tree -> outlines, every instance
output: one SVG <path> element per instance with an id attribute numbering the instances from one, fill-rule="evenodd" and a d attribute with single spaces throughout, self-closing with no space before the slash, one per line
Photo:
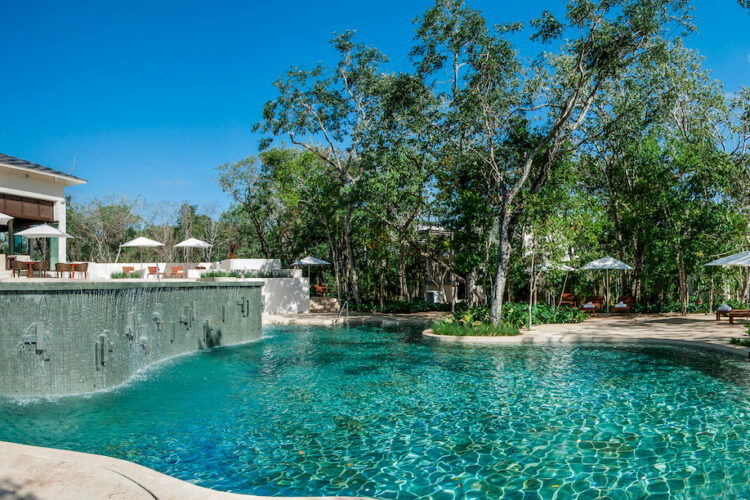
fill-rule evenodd
<path id="1" fill-rule="evenodd" d="M 255 127 L 275 137 L 287 136 L 292 143 L 317 155 L 325 167 L 325 173 L 340 186 L 339 195 L 344 207 L 342 223 L 348 274 L 354 301 L 360 304 L 361 295 L 352 236 L 352 218 L 356 200 L 356 188 L 363 175 L 362 152 L 367 149 L 370 129 L 379 113 L 381 80 L 380 65 L 388 61 L 377 49 L 353 42 L 352 31 L 336 36 L 331 43 L 340 56 L 335 69 L 318 65 L 312 70 L 290 69 L 285 77 L 274 83 L 280 95 L 275 100 L 267 102 L 263 111 L 263 121 Z M 271 141 L 265 141 L 261 146 L 268 146 Z"/>
<path id="2" fill-rule="evenodd" d="M 449 89 L 441 95 L 451 103 L 443 123 L 445 134 L 453 137 L 457 157 L 471 158 L 482 168 L 496 215 L 498 246 L 490 316 L 495 324 L 501 322 L 503 297 L 511 252 L 511 241 L 517 217 L 522 211 L 519 201 L 523 190 L 534 193 L 546 183 L 559 155 L 583 142 L 579 129 L 602 87 L 608 82 L 619 77 L 638 59 L 662 49 L 663 41 L 675 24 L 685 26 L 686 6 L 684 1 L 626 0 L 599 3 L 582 1 L 570 2 L 565 20 L 560 22 L 547 12 L 532 23 L 537 28 L 531 39 L 547 43 L 570 37 L 561 47 L 557 55 L 546 54 L 534 63 L 524 64 L 507 38 L 508 33 L 518 31 L 519 25 L 499 26 L 491 32 L 479 13 L 468 8 L 459 0 L 439 0 L 423 17 L 417 32 L 417 46 L 413 52 L 421 75 L 429 77 L 450 65 Z M 520 128 L 527 137 L 514 146 L 512 140 Z M 535 165 L 539 166 L 534 176 L 530 175 Z"/>

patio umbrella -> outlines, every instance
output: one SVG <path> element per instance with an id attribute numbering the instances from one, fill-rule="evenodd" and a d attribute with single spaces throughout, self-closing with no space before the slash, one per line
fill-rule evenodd
<path id="1" fill-rule="evenodd" d="M 308 266 L 308 278 L 310 275 L 310 267 L 315 266 L 329 266 L 330 264 L 329 262 L 309 256 L 305 257 L 290 265 L 294 267 L 299 266 Z"/>
<path id="2" fill-rule="evenodd" d="M 186 256 L 187 259 L 187 248 L 194 248 L 207 249 L 212 247 L 213 245 L 207 243 L 201 240 L 194 238 L 189 238 L 175 245 L 176 248 L 185 248 Z"/>
<path id="3" fill-rule="evenodd" d="M 140 248 L 139 252 L 140 256 L 140 262 L 142 265 L 142 248 L 152 248 L 162 246 L 164 246 L 164 244 L 148 238 L 142 237 L 137 238 L 120 245 L 120 248 L 126 247 L 136 247 Z M 119 249 L 118 254 L 116 258 L 116 263 L 119 258 Z"/>
<path id="4" fill-rule="evenodd" d="M 46 238 L 73 238 L 72 236 L 56 228 L 43 223 L 42 225 L 35 226 L 19 232 L 15 233 L 15 235 L 26 237 L 28 239 L 44 239 L 43 255 L 46 253 Z"/>
<path id="5" fill-rule="evenodd" d="M 715 260 L 703 265 L 706 266 L 729 266 L 750 267 L 750 251 L 745 251 Z"/>
<path id="6" fill-rule="evenodd" d="M 579 270 L 606 270 L 606 291 L 607 313 L 609 315 L 609 270 L 632 270 L 632 267 L 614 258 L 607 256 L 589 263 L 581 267 Z"/>
<path id="7" fill-rule="evenodd" d="M 6 215 L 7 214 L 0 213 L 0 225 L 7 225 L 10 220 L 14 219 L 14 217 Z"/>
<path id="8" fill-rule="evenodd" d="M 750 251 L 744 251 L 712 261 L 703 266 L 727 266 L 746 267 L 750 267 Z M 711 287 L 709 308 L 713 310 L 713 275 L 711 272 Z"/>

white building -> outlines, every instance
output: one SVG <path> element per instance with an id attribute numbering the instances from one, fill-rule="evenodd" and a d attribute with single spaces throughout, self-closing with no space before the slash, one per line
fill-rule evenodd
<path id="1" fill-rule="evenodd" d="M 66 206 L 64 189 L 68 186 L 84 184 L 86 181 L 66 173 L 24 160 L 0 153 L 0 212 L 15 218 L 6 226 L 0 226 L 0 232 L 8 231 L 9 249 L 10 256 L 19 253 L 18 248 L 22 243 L 21 237 L 16 237 L 15 233 L 35 225 L 46 223 L 66 231 Z M 50 239 L 50 264 L 53 269 L 56 262 L 66 262 L 66 239 Z"/>

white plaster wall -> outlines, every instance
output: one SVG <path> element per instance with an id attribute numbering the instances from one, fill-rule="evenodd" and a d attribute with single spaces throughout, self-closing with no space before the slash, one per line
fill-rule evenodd
<path id="1" fill-rule="evenodd" d="M 225 259 L 220 262 L 220 269 L 226 271 L 239 271 L 260 270 L 264 271 L 281 270 L 281 264 L 279 259 Z"/>
<path id="2" fill-rule="evenodd" d="M 54 203 L 53 210 L 53 216 L 55 221 L 58 222 L 58 229 L 63 232 L 66 232 L 66 202 L 63 200 Z M 63 263 L 67 262 L 67 238 L 58 238 L 58 250 L 57 261 Z"/>
<path id="3" fill-rule="evenodd" d="M 21 196 L 57 201 L 64 198 L 64 190 L 66 183 L 59 178 L 55 183 L 55 178 L 48 176 L 0 166 L 0 190 L 6 193 Z"/>
<path id="4" fill-rule="evenodd" d="M 309 286 L 309 279 L 300 277 L 298 278 L 268 278 L 249 281 L 262 281 L 264 284 L 261 289 L 262 311 L 268 313 L 274 314 L 279 313 L 307 313 L 310 309 Z"/>

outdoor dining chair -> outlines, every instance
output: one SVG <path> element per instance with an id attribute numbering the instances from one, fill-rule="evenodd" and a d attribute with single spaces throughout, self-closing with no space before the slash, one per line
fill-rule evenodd
<path id="1" fill-rule="evenodd" d="M 57 274 L 58 278 L 62 278 L 64 273 L 68 273 L 69 277 L 72 278 L 74 277 L 74 268 L 73 264 L 69 263 L 55 263 L 55 270 Z"/>
<path id="2" fill-rule="evenodd" d="M 75 263 L 73 264 L 74 270 L 74 276 L 75 274 L 76 273 L 80 273 L 83 275 L 84 279 L 88 279 L 88 267 L 89 263 L 87 262 L 83 262 L 85 263 Z"/>
<path id="3" fill-rule="evenodd" d="M 32 276 L 34 272 L 39 272 L 39 276 L 46 278 L 48 267 L 48 261 L 42 261 L 37 261 L 31 263 Z"/>

